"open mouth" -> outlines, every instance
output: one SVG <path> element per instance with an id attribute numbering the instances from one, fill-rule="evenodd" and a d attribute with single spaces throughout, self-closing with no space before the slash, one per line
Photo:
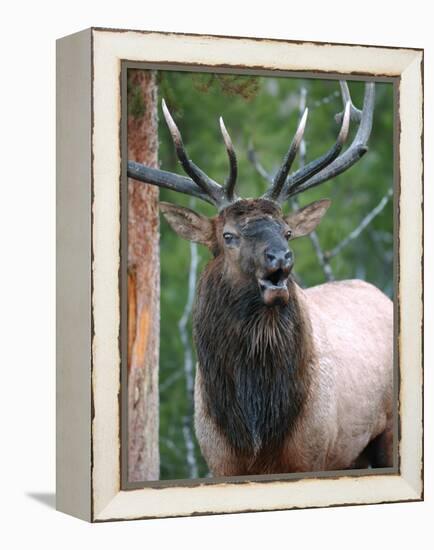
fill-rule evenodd
<path id="1" fill-rule="evenodd" d="M 273 288 L 281 288 L 287 285 L 288 278 L 288 274 L 284 273 L 283 269 L 277 269 L 277 270 L 263 278 L 258 278 L 258 282 L 262 290 Z"/>
<path id="2" fill-rule="evenodd" d="M 264 303 L 269 306 L 288 303 L 289 295 L 287 284 L 288 282 L 288 270 L 284 270 L 280 268 L 262 277 L 258 277 L 258 283 Z"/>

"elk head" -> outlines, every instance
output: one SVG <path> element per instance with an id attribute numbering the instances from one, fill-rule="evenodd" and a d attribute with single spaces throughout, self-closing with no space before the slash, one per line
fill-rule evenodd
<path id="1" fill-rule="evenodd" d="M 207 246 L 214 256 L 222 256 L 223 274 L 234 285 L 257 285 L 258 291 L 265 305 L 272 306 L 287 303 L 289 298 L 288 282 L 294 263 L 294 255 L 289 243 L 292 239 L 309 234 L 320 221 L 330 204 L 330 200 L 320 200 L 288 215 L 284 215 L 279 205 L 267 199 L 256 199 L 240 200 L 226 207 L 215 217 L 209 218 L 187 208 L 167 203 L 160 203 L 160 208 L 172 228 L 183 238 Z"/>
<path id="2" fill-rule="evenodd" d="M 354 164 L 367 150 L 367 142 L 371 131 L 374 100 L 374 83 L 366 83 L 363 110 L 359 111 L 352 103 L 347 84 L 341 81 L 341 86 L 344 109 L 336 118 L 341 120 L 340 132 L 334 145 L 323 155 L 293 173 L 289 173 L 301 142 L 306 124 L 308 109 L 304 111 L 293 139 L 280 168 L 264 195 L 258 199 L 241 199 L 234 194 L 237 175 L 237 160 L 230 137 L 220 117 L 220 126 L 229 159 L 230 173 L 224 185 L 219 184 L 208 176 L 189 159 L 185 150 L 180 133 L 164 101 L 162 105 L 165 118 L 173 140 L 178 158 L 189 178 L 163 171 L 149 168 L 130 161 L 128 165 L 128 176 L 139 180 L 182 192 L 199 198 L 216 206 L 219 211 L 217 216 L 208 218 L 190 209 L 161 202 L 160 207 L 169 224 L 181 237 L 207 246 L 215 257 L 221 256 L 223 263 L 223 273 L 232 281 L 237 281 L 242 284 L 256 284 L 265 305 L 270 306 L 287 303 L 289 298 L 288 281 L 294 262 L 294 255 L 289 245 L 291 240 L 308 234 L 314 230 L 330 205 L 330 201 L 326 199 L 314 202 L 288 215 L 283 214 L 282 206 L 289 198 L 336 176 Z M 359 120 L 359 127 L 352 144 L 344 153 L 340 154 L 349 132 L 350 119 Z"/>

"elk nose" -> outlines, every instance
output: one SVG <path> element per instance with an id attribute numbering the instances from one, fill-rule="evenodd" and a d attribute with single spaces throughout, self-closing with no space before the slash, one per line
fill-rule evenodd
<path id="1" fill-rule="evenodd" d="M 270 248 L 265 251 L 265 262 L 267 269 L 271 269 L 275 270 L 280 268 L 283 269 L 291 267 L 293 260 L 293 255 L 291 251 L 287 249 L 270 249 Z"/>

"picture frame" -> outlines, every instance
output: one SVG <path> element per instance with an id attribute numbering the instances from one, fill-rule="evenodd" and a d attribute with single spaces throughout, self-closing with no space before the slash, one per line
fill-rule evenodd
<path id="1" fill-rule="evenodd" d="M 91 522 L 348 505 L 423 500 L 423 375 L 422 352 L 423 308 L 423 50 L 399 48 L 166 33 L 94 28 L 60 39 L 57 44 L 57 461 L 57 509 Z M 121 183 L 125 171 L 121 140 L 122 98 L 122 72 L 129 63 L 168 68 L 191 67 L 218 70 L 250 71 L 256 74 L 285 73 L 292 75 L 383 79 L 394 82 L 396 94 L 396 116 L 395 235 L 397 244 L 395 330 L 398 382 L 396 387 L 399 416 L 397 467 L 388 472 L 359 475 L 332 472 L 327 475 L 266 477 L 241 480 L 201 480 L 125 489 L 122 477 L 122 449 L 121 238 L 126 224 L 122 224 Z"/>

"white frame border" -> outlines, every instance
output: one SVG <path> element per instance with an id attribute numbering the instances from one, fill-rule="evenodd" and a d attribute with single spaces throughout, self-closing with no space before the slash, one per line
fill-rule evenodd
<path id="1" fill-rule="evenodd" d="M 93 120 L 92 147 L 93 158 L 92 249 L 92 304 L 93 326 L 92 353 L 92 381 L 93 417 L 92 424 L 91 521 L 99 521 L 292 508 L 418 500 L 423 499 L 422 336 L 422 210 L 423 196 L 422 167 L 423 51 L 410 49 L 307 43 L 194 35 L 181 35 L 150 32 L 91 29 L 93 78 L 92 83 Z M 399 276 L 400 320 L 399 348 L 400 364 L 400 474 L 352 477 L 304 479 L 293 481 L 226 483 L 188 487 L 148 488 L 120 491 L 120 427 L 118 394 L 120 390 L 120 359 L 118 338 L 120 321 L 119 268 L 121 153 L 119 135 L 121 108 L 120 82 L 121 60 L 160 63 L 241 66 L 289 71 L 347 73 L 363 75 L 400 77 L 399 96 L 400 225 L 399 240 L 400 265 Z"/>

